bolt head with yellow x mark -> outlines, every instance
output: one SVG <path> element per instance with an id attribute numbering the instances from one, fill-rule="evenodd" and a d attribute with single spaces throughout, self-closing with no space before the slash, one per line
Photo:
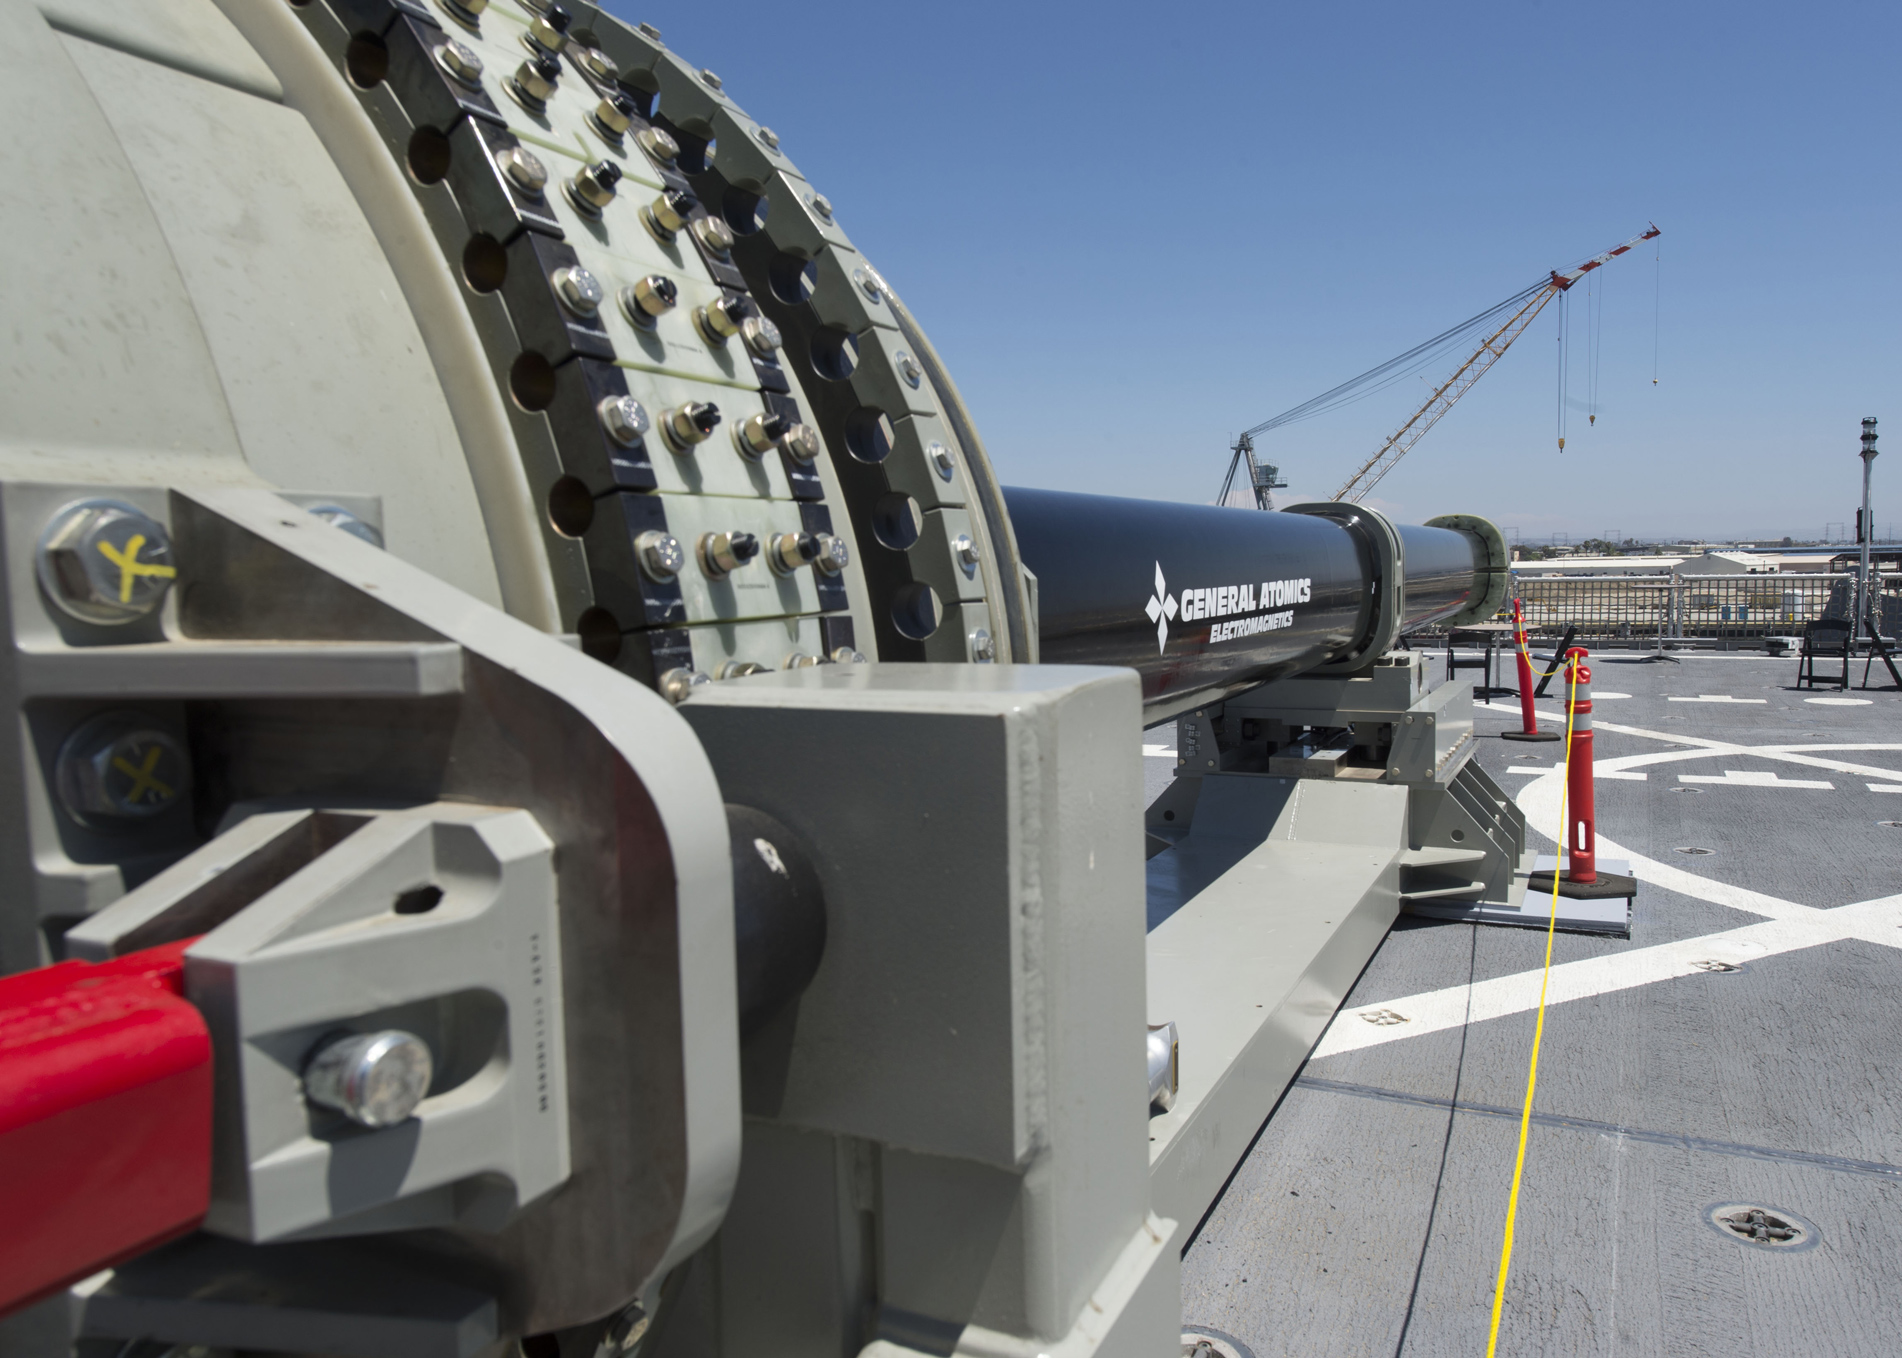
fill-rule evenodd
<path id="1" fill-rule="evenodd" d="M 110 625 L 126 623 L 149 614 L 159 606 L 177 575 L 170 538 L 163 524 L 135 506 L 112 500 L 90 500 L 67 506 L 53 517 L 41 539 L 39 571 L 44 590 L 63 611 L 84 621 Z"/>

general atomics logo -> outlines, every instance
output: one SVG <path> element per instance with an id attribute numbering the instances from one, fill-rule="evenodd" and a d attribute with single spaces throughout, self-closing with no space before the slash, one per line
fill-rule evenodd
<path id="1" fill-rule="evenodd" d="M 1159 654 L 1166 651 L 1171 620 L 1229 619 L 1211 622 L 1206 642 L 1218 643 L 1290 627 L 1294 617 L 1291 605 L 1306 603 L 1311 599 L 1311 577 L 1182 590 L 1180 598 L 1169 592 L 1160 562 L 1155 565 L 1154 591 L 1144 610 L 1157 627 Z"/>

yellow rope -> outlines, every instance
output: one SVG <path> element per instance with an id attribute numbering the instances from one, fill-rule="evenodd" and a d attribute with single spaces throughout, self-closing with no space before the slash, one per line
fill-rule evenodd
<path id="1" fill-rule="evenodd" d="M 1559 891 L 1559 882 L 1567 835 L 1565 816 L 1571 754 L 1578 667 L 1576 661 L 1569 667 L 1565 754 L 1560 793 L 1559 854 L 1554 866 L 1551 907 L 1545 946 L 1543 973 L 1525 1096 L 1492 1309 L 1487 1358 L 1494 1358 L 1502 1315 L 1514 1234 L 1517 1204 L 1522 1179 L 1544 1022 Z"/>

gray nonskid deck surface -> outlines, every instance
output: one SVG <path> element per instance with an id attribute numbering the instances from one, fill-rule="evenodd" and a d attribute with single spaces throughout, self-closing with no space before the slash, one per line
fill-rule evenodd
<path id="1" fill-rule="evenodd" d="M 1500 1349 L 1501 1354 L 1889 1354 L 1902 1346 L 1902 927 L 1892 943 L 1852 935 L 1741 960 L 1743 970 L 1627 980 L 1549 1008 Z M 1530 1010 L 1410 1036 L 1404 1023 L 1378 1029 L 1379 1042 L 1311 1059 L 1188 1248 L 1183 1277 L 1184 1320 L 1236 1335 L 1259 1355 L 1483 1354 L 1535 1015 Z M 1902 795 L 1868 788 L 1902 784 L 1902 697 L 1892 691 L 1791 690 L 1796 662 L 1725 656 L 1646 664 L 1595 657 L 1596 690 L 1631 695 L 1598 703 L 1598 760 L 1697 750 L 1697 739 L 1744 747 L 1890 745 L 1897 748 L 1810 751 L 1855 773 L 1727 750 L 1641 766 L 1646 780 L 1598 783 L 1599 831 L 1631 853 L 1717 884 L 1824 911 L 1902 893 L 1902 829 Z M 1546 941 L 1540 932 L 1402 920 L 1371 960 L 1335 1025 L 1362 1024 L 1356 1011 L 1538 970 Z M 1621 955 L 1763 923 L 1765 915 L 1704 898 L 1691 881 L 1681 893 L 1642 883 L 1630 941 L 1559 934 L 1553 964 Z M 1705 1221 L 1710 1206 L 1735 1201 L 1791 1210 L 1819 1227 L 1820 1244 L 1801 1253 L 1774 1253 L 1727 1239 Z M 1498 741 L 1517 709 L 1480 709 L 1481 763 L 1515 795 L 1558 751 Z M 1680 782 L 1729 772 L 1832 784 L 1829 789 Z M 1668 702 L 1703 695 L 1764 699 L 1762 703 Z M 1805 700 L 1841 696 L 1871 700 L 1851 706 Z"/>

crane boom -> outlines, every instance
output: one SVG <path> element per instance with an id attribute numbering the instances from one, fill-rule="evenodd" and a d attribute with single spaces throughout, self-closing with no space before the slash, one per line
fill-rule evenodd
<path id="1" fill-rule="evenodd" d="M 1539 287 L 1504 324 L 1494 331 L 1394 434 L 1346 480 L 1333 499 L 1359 503 L 1419 440 L 1505 352 L 1552 298 L 1562 294 L 1587 274 L 1641 243 L 1662 234 L 1655 224 L 1648 224 L 1648 230 L 1566 271 L 1552 271 L 1544 285 Z"/>

